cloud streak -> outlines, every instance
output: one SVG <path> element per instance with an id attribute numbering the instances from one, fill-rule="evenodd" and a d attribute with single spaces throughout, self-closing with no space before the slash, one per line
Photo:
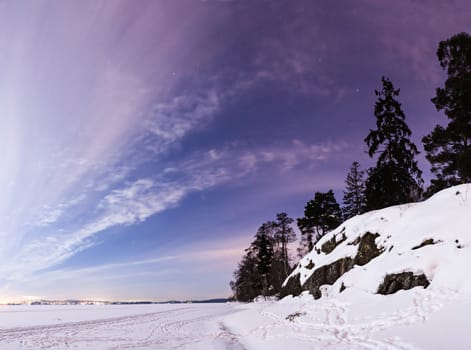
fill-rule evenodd
<path id="1" fill-rule="evenodd" d="M 188 40 L 198 45 L 205 36 L 203 21 L 207 20 L 204 14 L 197 10 L 186 16 L 186 24 L 177 31 L 172 30 L 171 21 L 183 10 L 183 6 L 144 1 L 137 7 L 125 2 L 84 1 L 79 3 L 35 4 L 7 2 L 0 5 L 0 75 L 0 112 L 2 119 L 0 130 L 2 167 L 0 174 L 0 259 L 2 280 L 24 279 L 36 271 L 53 266 L 93 245 L 93 235 L 114 226 L 135 224 L 156 213 L 174 205 L 187 193 L 187 186 L 169 182 L 159 183 L 157 179 L 140 174 L 142 165 L 147 164 L 207 119 L 211 119 L 219 108 L 217 96 L 212 92 L 173 97 L 168 94 L 178 82 L 173 73 L 177 70 L 183 77 L 191 73 L 191 66 L 184 69 L 177 55 L 189 51 Z M 151 155 L 138 150 L 144 134 L 151 132 L 153 147 L 159 150 Z M 204 55 L 194 55 L 195 65 L 205 60 Z"/>
<path id="2" fill-rule="evenodd" d="M 152 109 L 151 116 L 144 121 L 144 127 L 150 132 L 152 137 L 148 140 L 149 146 L 155 153 L 159 154 L 165 152 L 169 146 L 185 137 L 188 133 L 196 128 L 203 128 L 213 118 L 220 109 L 221 101 L 221 97 L 219 93 L 213 90 L 200 93 L 192 92 L 188 94 L 175 96 L 168 101 L 157 103 Z"/>
<path id="3" fill-rule="evenodd" d="M 254 173 L 260 168 L 272 166 L 279 172 L 287 172 L 302 163 L 310 162 L 314 164 L 325 160 L 346 148 L 345 143 L 334 144 L 308 145 L 294 139 L 291 144 L 273 147 L 264 147 L 257 149 L 242 149 L 229 146 L 219 151 L 213 149 L 206 152 L 191 154 L 188 158 L 166 168 L 152 178 L 140 178 L 134 181 L 125 183 L 113 189 L 101 192 L 101 199 L 95 196 L 96 204 L 88 203 L 86 207 L 96 208 L 86 221 L 61 226 L 60 231 L 53 225 L 72 205 L 79 205 L 83 199 L 79 198 L 51 209 L 33 228 L 37 229 L 43 227 L 42 234 L 32 238 L 20 247 L 14 259 L 4 263 L 0 269 L 7 280 L 28 280 L 39 271 L 51 268 L 63 262 L 72 256 L 98 243 L 94 236 L 118 225 L 131 225 L 143 222 L 151 216 L 175 206 L 190 193 L 205 190 L 228 182 L 243 181 L 244 177 Z"/>

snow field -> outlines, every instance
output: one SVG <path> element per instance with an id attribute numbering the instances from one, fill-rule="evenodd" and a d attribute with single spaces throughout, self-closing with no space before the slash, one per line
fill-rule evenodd
<path id="1" fill-rule="evenodd" d="M 448 349 L 466 349 L 469 340 L 471 297 L 451 290 L 426 290 L 418 287 L 413 289 L 386 296 L 353 289 L 347 290 L 335 298 L 322 298 L 316 301 L 308 293 L 297 297 L 288 297 L 280 301 L 264 301 L 253 303 L 146 305 L 118 306 L 10 306 L 2 308 L 0 314 L 0 349 L 148 349 L 229 350 L 287 349 L 352 350 L 381 349 L 385 350 Z"/>

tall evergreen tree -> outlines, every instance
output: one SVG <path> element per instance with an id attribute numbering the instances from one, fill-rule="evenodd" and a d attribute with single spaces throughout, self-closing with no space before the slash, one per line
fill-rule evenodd
<path id="1" fill-rule="evenodd" d="M 324 193 L 320 192 L 316 192 L 313 200 L 311 200 L 306 204 L 304 212 L 304 217 L 297 219 L 297 223 L 302 235 L 301 245 L 298 251 L 300 255 L 302 255 L 312 250 L 315 244 L 321 237 L 341 224 L 342 220 L 342 213 L 339 205 L 332 190 Z"/>
<path id="2" fill-rule="evenodd" d="M 230 284 L 233 291 L 234 298 L 239 301 L 247 302 L 252 300 L 261 294 L 262 286 L 260 282 L 260 277 L 257 266 L 258 261 L 257 257 L 251 249 L 247 249 L 246 252 L 234 273 L 234 280 Z"/>
<path id="3" fill-rule="evenodd" d="M 431 181 L 431 185 L 427 191 L 427 196 L 444 188 L 461 183 L 471 182 L 471 36 L 463 32 L 439 43 L 437 54 L 441 67 L 445 70 L 448 76 L 444 88 L 436 88 L 436 96 L 431 99 L 438 111 L 444 110 L 449 122 L 446 127 L 437 125 L 432 132 L 422 139 L 426 153 L 426 157 L 432 165 L 431 171 L 437 176 Z"/>
<path id="4" fill-rule="evenodd" d="M 287 215 L 288 214 L 283 212 L 276 215 L 274 240 L 279 242 L 280 248 L 280 257 L 283 267 L 283 272 L 286 278 L 287 274 L 288 275 L 290 268 L 288 250 L 288 244 L 294 242 L 296 238 L 296 234 L 291 226 L 294 220 Z"/>
<path id="5" fill-rule="evenodd" d="M 306 254 L 313 250 L 315 242 L 316 235 L 315 228 L 314 224 L 312 222 L 312 218 L 306 216 L 307 209 L 307 205 L 305 208 L 304 217 L 297 219 L 297 226 L 301 233 L 300 242 L 299 246 L 297 250 L 298 257 L 302 258 Z"/>
<path id="6" fill-rule="evenodd" d="M 262 288 L 261 294 L 265 296 L 270 295 L 270 290 L 274 290 L 271 286 L 270 279 L 270 273 L 272 269 L 273 257 L 274 259 L 273 243 L 272 228 L 270 223 L 265 223 L 260 226 L 257 232 L 254 242 L 252 244 L 252 249 L 256 252 L 257 260 L 257 265 L 258 273 L 260 276 Z"/>
<path id="7" fill-rule="evenodd" d="M 414 143 L 410 140 L 411 132 L 405 121 L 405 115 L 397 98 L 400 90 L 395 88 L 388 78 L 382 77 L 382 83 L 383 87 L 381 91 L 376 90 L 375 93 L 378 99 L 375 105 L 374 112 L 376 119 L 376 130 L 371 130 L 365 139 L 368 149 L 369 156 L 373 157 L 378 154 L 376 166 L 368 170 L 368 177 L 365 184 L 365 195 L 368 210 L 379 209 L 384 207 L 418 200 L 421 194 L 423 181 L 415 157 L 419 152 Z"/>
<path id="8" fill-rule="evenodd" d="M 346 185 L 346 188 L 344 192 L 343 201 L 344 205 L 343 210 L 344 219 L 348 219 L 354 216 L 364 213 L 366 208 L 365 188 L 364 179 L 364 171 L 360 170 L 360 166 L 359 162 L 355 161 L 352 164 L 352 165 L 345 181 Z"/>
<path id="9" fill-rule="evenodd" d="M 260 226 L 250 246 L 245 250 L 245 254 L 234 273 L 234 280 L 230 281 L 230 286 L 233 291 L 234 299 L 241 301 L 251 301 L 258 296 L 262 295 L 265 296 L 275 295 L 281 290 L 281 286 L 288 274 L 290 268 L 287 248 L 287 244 L 295 240 L 294 230 L 290 226 L 293 220 L 288 217 L 286 213 L 281 213 L 277 215 L 277 221 L 268 221 Z"/>

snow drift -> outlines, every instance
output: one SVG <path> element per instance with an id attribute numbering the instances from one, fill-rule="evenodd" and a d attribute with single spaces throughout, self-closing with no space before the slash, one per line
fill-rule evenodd
<path id="1" fill-rule="evenodd" d="M 441 191 L 426 201 L 396 206 L 370 212 L 351 218 L 321 239 L 310 253 L 303 257 L 285 282 L 281 295 L 298 295 L 307 290 L 317 298 L 337 295 L 348 289 L 358 289 L 370 293 L 391 294 L 403 289 L 408 289 L 418 286 L 424 288 L 453 290 L 459 292 L 471 292 L 471 281 L 465 272 L 471 264 L 471 252 L 470 248 L 471 236 L 471 184 L 464 184 Z"/>

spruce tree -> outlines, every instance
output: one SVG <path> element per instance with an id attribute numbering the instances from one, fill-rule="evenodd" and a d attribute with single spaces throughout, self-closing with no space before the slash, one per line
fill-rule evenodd
<path id="1" fill-rule="evenodd" d="M 260 276 L 262 288 L 262 295 L 266 296 L 270 295 L 270 290 L 273 290 L 270 279 L 270 272 L 271 272 L 274 254 L 273 249 L 273 245 L 272 228 L 270 223 L 265 223 L 260 226 L 257 232 L 254 242 L 252 244 L 252 250 L 256 252 L 257 260 L 257 266 L 258 272 Z"/>
<path id="2" fill-rule="evenodd" d="M 233 291 L 234 299 L 240 301 L 251 301 L 259 295 L 268 296 L 271 289 L 269 277 L 272 269 L 273 251 L 273 230 L 269 223 L 264 223 L 259 228 L 250 246 L 245 250 L 245 254 L 234 273 L 234 280 L 229 283 Z"/>
<path id="3" fill-rule="evenodd" d="M 300 255 L 302 255 L 312 250 L 315 244 L 321 237 L 341 224 L 342 220 L 342 213 L 339 205 L 332 190 L 324 193 L 320 192 L 315 192 L 314 199 L 307 202 L 304 212 L 304 217 L 297 219 L 297 223 L 302 235 L 301 245 L 298 251 Z"/>
<path id="4" fill-rule="evenodd" d="M 378 155 L 376 166 L 368 169 L 368 177 L 365 184 L 365 191 L 367 210 L 379 209 L 384 207 L 418 200 L 422 192 L 422 177 L 415 158 L 419 153 L 416 146 L 410 139 L 411 131 L 405 121 L 405 115 L 397 98 L 400 90 L 395 88 L 388 78 L 382 77 L 382 83 L 383 87 L 381 91 L 376 90 L 375 93 L 378 99 L 375 105 L 374 112 L 376 119 L 376 130 L 371 130 L 365 139 L 370 157 Z"/>
<path id="5" fill-rule="evenodd" d="M 431 171 L 435 174 L 436 178 L 431 180 L 431 184 L 427 191 L 428 196 L 444 188 L 461 183 L 471 182 L 471 36 L 463 31 L 440 43 L 437 52 L 437 56 L 441 66 L 446 72 L 448 76 L 444 88 L 436 88 L 436 95 L 432 100 L 438 112 L 443 110 L 449 121 L 446 127 L 437 125 L 432 132 L 422 139 L 426 153 L 426 157 L 432 165 Z"/>
<path id="6" fill-rule="evenodd" d="M 315 227 L 312 223 L 312 219 L 310 217 L 306 217 L 306 208 L 305 211 L 305 217 L 299 218 L 297 220 L 297 226 L 301 233 L 300 242 L 299 246 L 297 249 L 297 255 L 301 258 L 308 253 L 313 250 L 314 246 L 315 232 Z"/>
<path id="7" fill-rule="evenodd" d="M 352 164 L 352 165 L 345 181 L 346 184 L 346 188 L 344 192 L 343 201 L 344 205 L 343 209 L 343 213 L 344 219 L 348 219 L 354 216 L 361 214 L 365 212 L 366 205 L 365 192 L 364 175 L 364 171 L 360 170 L 360 166 L 359 162 L 355 161 Z"/>
<path id="8" fill-rule="evenodd" d="M 234 273 L 234 280 L 230 284 L 233 291 L 234 297 L 236 300 L 246 302 L 251 301 L 261 294 L 262 287 L 260 277 L 257 266 L 258 265 L 258 261 L 257 257 L 249 247 L 246 252 Z"/>
<path id="9" fill-rule="evenodd" d="M 234 280 L 230 281 L 230 286 L 233 291 L 234 299 L 240 301 L 251 301 L 258 296 L 262 295 L 264 296 L 275 295 L 281 290 L 281 286 L 288 274 L 290 269 L 287 245 L 295 240 L 295 233 L 291 226 L 293 219 L 289 218 L 286 213 L 278 213 L 276 221 L 270 221 L 266 222 L 260 226 L 250 246 L 245 250 L 245 254 L 234 273 Z"/>
<path id="10" fill-rule="evenodd" d="M 282 267 L 284 276 L 287 277 L 290 269 L 288 250 L 288 244 L 294 242 L 296 238 L 296 234 L 291 226 L 291 224 L 295 221 L 287 215 L 288 214 L 283 212 L 276 215 L 275 228 L 274 237 L 275 241 L 279 242 L 280 248 L 280 259 L 282 263 Z"/>

